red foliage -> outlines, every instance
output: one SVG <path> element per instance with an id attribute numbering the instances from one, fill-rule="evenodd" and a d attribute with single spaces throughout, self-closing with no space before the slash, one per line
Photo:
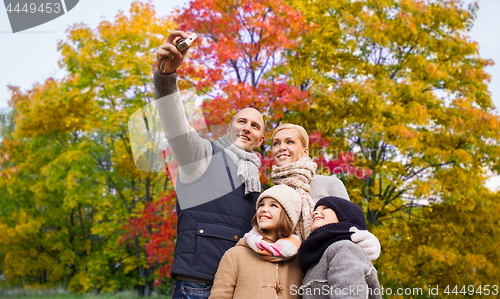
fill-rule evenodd
<path id="1" fill-rule="evenodd" d="M 330 141 L 322 135 L 320 131 L 318 130 L 316 131 L 315 131 L 308 133 L 309 137 L 309 141 L 311 149 L 312 148 L 321 148 L 319 149 L 329 148 L 330 146 Z"/>
<path id="2" fill-rule="evenodd" d="M 318 165 L 318 169 L 321 170 L 327 169 L 330 174 L 336 174 L 339 178 L 353 176 L 359 179 L 364 179 L 370 176 L 373 172 L 371 169 L 360 166 L 357 160 L 360 157 L 356 153 L 339 151 L 331 148 L 331 144 L 329 139 L 322 135 L 320 131 L 314 131 L 309 134 L 310 154 Z"/>
<path id="3" fill-rule="evenodd" d="M 288 85 L 288 76 L 275 70 L 285 65 L 284 53 L 296 47 L 299 37 L 308 29 L 303 15 L 281 0 L 219 0 L 215 1 L 193 0 L 189 7 L 180 13 L 176 21 L 182 25 L 182 30 L 197 32 L 200 37 L 193 45 L 185 64 L 179 70 L 180 76 L 188 82 L 196 82 L 196 89 L 208 92 L 212 100 L 204 102 L 203 108 L 207 125 L 227 125 L 233 114 L 239 109 L 250 106 L 257 108 L 269 116 L 268 122 L 275 122 L 281 118 L 286 111 L 300 111 L 307 103 L 308 93 L 301 91 L 299 87 Z M 293 20 L 294 26 L 290 26 L 290 20 Z"/>
<path id="4" fill-rule="evenodd" d="M 130 219 L 128 224 L 124 225 L 122 228 L 125 233 L 121 240 L 122 243 L 125 243 L 133 238 L 141 238 L 145 243 L 144 247 L 146 255 L 147 263 L 149 267 L 153 267 L 158 264 L 159 277 L 170 277 L 170 271 L 175 245 L 177 221 L 177 217 L 175 209 L 175 203 L 176 195 L 174 190 L 172 189 L 159 200 L 154 202 L 149 202 L 139 217 L 134 217 Z"/>
<path id="5" fill-rule="evenodd" d="M 364 179 L 370 176 L 374 172 L 370 169 L 356 165 L 357 154 L 350 152 L 340 152 L 336 150 L 330 150 L 330 141 L 326 138 L 318 131 L 313 131 L 309 136 L 309 141 L 310 155 L 318 165 L 318 170 L 326 169 L 331 174 L 335 174 L 339 177 L 349 176 L 353 176 L 359 179 Z M 271 179 L 272 166 L 275 164 L 271 155 L 264 157 L 262 155 L 258 154 L 261 159 L 262 163 L 260 170 L 260 180 L 262 184 L 268 183 Z"/>
<path id="6" fill-rule="evenodd" d="M 261 158 L 262 163 L 259 172 L 261 184 L 265 184 L 271 181 L 271 177 L 272 167 L 274 163 L 272 156 L 268 156 L 264 157 L 259 153 L 258 153 L 260 160 Z"/>

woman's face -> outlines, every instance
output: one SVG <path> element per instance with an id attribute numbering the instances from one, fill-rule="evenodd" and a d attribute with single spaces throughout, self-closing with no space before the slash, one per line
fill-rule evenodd
<path id="1" fill-rule="evenodd" d="M 334 210 L 322 205 L 321 205 L 317 207 L 313 213 L 313 221 L 311 227 L 313 231 L 317 228 L 318 228 L 327 224 L 335 223 L 339 222 L 338 218 Z"/>
<path id="2" fill-rule="evenodd" d="M 294 162 L 298 160 L 302 157 L 308 155 L 308 149 L 303 147 L 300 141 L 298 133 L 294 130 L 290 129 L 284 129 L 276 133 L 272 141 L 272 155 L 276 166 L 281 166 L 289 164 Z"/>

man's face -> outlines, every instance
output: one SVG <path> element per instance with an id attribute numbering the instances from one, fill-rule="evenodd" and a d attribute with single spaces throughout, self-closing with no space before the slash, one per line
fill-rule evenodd
<path id="1" fill-rule="evenodd" d="M 233 118 L 233 120 L 227 131 L 230 141 L 237 147 L 246 151 L 252 151 L 261 145 L 264 139 L 263 133 L 264 129 L 264 122 L 261 114 L 256 109 L 250 108 L 245 108 L 238 112 Z"/>

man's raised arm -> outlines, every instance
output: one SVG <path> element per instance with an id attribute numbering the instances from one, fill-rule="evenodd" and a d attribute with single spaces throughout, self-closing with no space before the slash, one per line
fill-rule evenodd
<path id="1" fill-rule="evenodd" d="M 155 71 L 153 80 L 155 97 L 157 102 L 158 112 L 166 138 L 172 148 L 175 158 L 180 166 L 180 178 L 182 182 L 187 183 L 195 180 L 203 174 L 209 165 L 212 153 L 212 146 L 208 140 L 202 139 L 194 129 L 189 124 L 187 120 L 177 84 L 177 74 L 175 71 L 181 64 L 188 50 L 180 51 L 174 45 L 182 38 L 186 38 L 187 34 L 181 31 L 174 31 L 168 37 L 163 44 L 158 48 L 157 55 L 157 68 Z"/>

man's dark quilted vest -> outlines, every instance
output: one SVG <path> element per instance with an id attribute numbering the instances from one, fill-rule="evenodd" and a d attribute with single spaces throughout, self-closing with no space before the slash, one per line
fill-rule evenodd
<path id="1" fill-rule="evenodd" d="M 250 193 L 245 197 L 244 192 L 244 185 L 237 178 L 237 168 L 218 147 L 212 144 L 213 154 L 209 166 L 203 175 L 195 181 L 185 184 L 178 179 L 176 184 L 178 225 L 177 230 L 177 239 L 171 273 L 172 277 L 176 275 L 182 275 L 204 280 L 213 281 L 221 258 L 226 251 L 235 245 L 238 240 L 251 229 L 251 219 L 255 213 L 255 206 L 259 193 Z M 205 203 L 184 209 L 180 208 L 179 201 L 188 198 L 190 202 L 205 202 Z M 202 198 L 208 194 L 224 194 L 213 200 L 207 202 Z"/>

